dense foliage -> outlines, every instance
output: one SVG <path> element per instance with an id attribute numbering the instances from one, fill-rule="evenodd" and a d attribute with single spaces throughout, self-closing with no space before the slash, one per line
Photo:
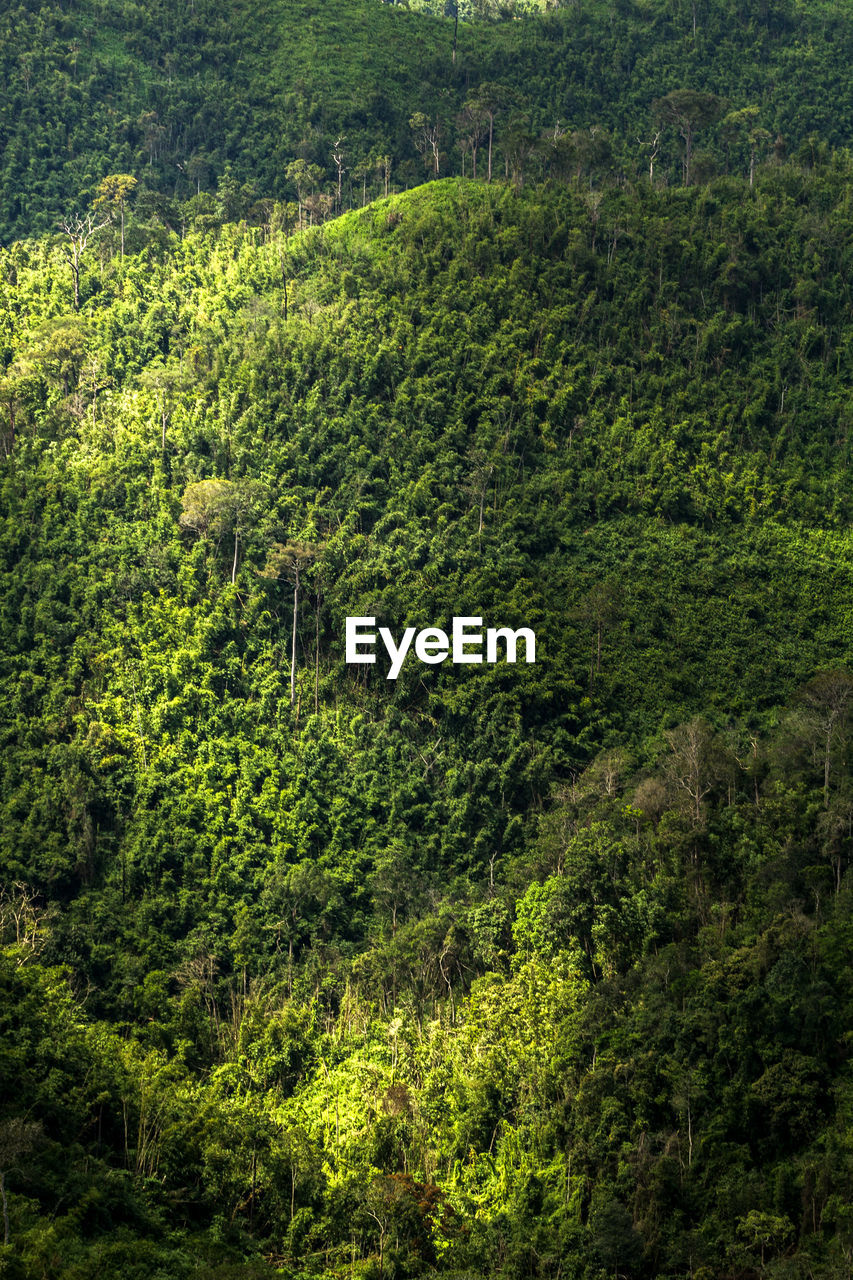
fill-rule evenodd
<path id="1" fill-rule="evenodd" d="M 496 12 L 493 3 L 434 4 L 432 14 L 369 0 L 339 0 L 320 9 L 306 0 L 228 0 L 160 0 L 142 5 L 104 0 L 21 0 L 0 14 L 0 240 L 51 230 L 88 201 L 105 175 L 130 172 L 139 180 L 139 209 L 178 230 L 198 219 L 269 221 L 274 201 L 279 222 L 290 217 L 288 204 L 309 205 L 314 220 L 418 183 L 427 175 L 470 174 L 478 146 L 484 175 L 487 133 L 493 133 L 495 170 L 510 175 L 570 172 L 585 178 L 634 177 L 654 166 L 659 179 L 681 180 L 683 139 L 679 125 L 655 106 L 671 92 L 713 94 L 720 107 L 697 132 L 696 177 L 745 172 L 775 154 L 813 165 L 828 147 L 848 145 L 853 127 L 853 98 L 847 69 L 853 60 L 853 12 L 849 6 L 771 0 L 747 9 L 725 0 L 625 0 L 615 6 L 584 0 L 520 21 L 477 21 Z M 527 5 L 517 0 L 496 10 L 516 14 Z"/>
<path id="2" fill-rule="evenodd" d="M 69 1280 L 286 1276 L 540 1280 L 829 1280 L 853 1274 L 853 1118 L 850 840 L 853 832 L 851 179 L 853 12 L 848 4 L 656 0 L 329 2 L 25 0 L 0 12 L 0 1167 L 0 1277 Z M 345 663 L 344 620 L 356 615 L 401 633 L 479 615 L 487 626 L 535 629 L 537 662 L 454 665 Z"/>
<path id="3" fill-rule="evenodd" d="M 850 165 L 841 157 L 683 189 L 435 183 L 294 235 L 240 224 L 178 236 L 128 210 L 122 257 L 116 216 L 73 251 L 73 235 L 15 243 L 0 254 L 3 468 L 2 972 L 0 1169 L 9 1217 L 2 1262 L 8 1276 L 333 1274 L 500 1276 L 839 1276 L 851 1262 L 849 752 L 853 691 L 850 662 Z M 398 678 L 343 662 L 344 617 L 370 614 L 397 633 L 467 613 L 537 630 L 537 664 L 425 667 L 410 656 Z"/>

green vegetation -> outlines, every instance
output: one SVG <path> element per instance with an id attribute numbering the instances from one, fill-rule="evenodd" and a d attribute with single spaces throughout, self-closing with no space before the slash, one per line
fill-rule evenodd
<path id="1" fill-rule="evenodd" d="M 327 12 L 307 3 L 29 4 L 0 14 L 0 521 L 0 1278 L 336 1278 L 486 1280 L 835 1280 L 853 1271 L 851 822 L 853 818 L 852 254 L 852 10 L 770 2 L 746 17 L 725 4 L 577 3 L 520 21 L 523 5 L 462 4 L 457 15 L 351 0 Z M 367 615 L 393 630 L 448 625 L 455 614 L 537 632 L 536 664 L 463 666 L 345 664 L 344 619 Z"/>
<path id="2" fill-rule="evenodd" d="M 848 1253 L 849 940 L 850 524 L 849 165 L 838 157 L 817 170 L 785 165 L 689 189 L 498 186 L 447 179 L 294 235 L 237 225 L 178 237 L 129 215 L 122 259 L 116 217 L 80 250 L 76 298 L 68 238 L 16 243 L 0 256 L 4 348 L 3 709 L 3 1161 L 10 1224 L 3 1262 L 9 1275 L 306 1274 L 520 1276 L 839 1275 Z M 537 665 L 427 668 L 410 661 L 392 685 L 381 668 L 343 665 L 343 618 L 372 613 L 397 631 L 469 612 L 537 630 Z"/>
<path id="3" fill-rule="evenodd" d="M 765 3 L 749 11 L 728 2 L 629 0 L 612 7 L 585 0 L 517 22 L 476 22 L 463 3 L 460 22 L 370 0 L 339 0 L 320 9 L 306 0 L 228 0 L 165 0 L 139 5 L 108 0 L 27 0 L 0 13 L 0 241 L 52 230 L 93 196 L 101 179 L 120 172 L 137 177 L 140 213 L 155 214 L 177 232 L 198 216 L 268 222 L 270 201 L 286 206 L 308 195 L 314 221 L 382 194 L 416 185 L 433 171 L 433 157 L 409 122 L 420 113 L 435 135 L 440 176 L 471 173 L 472 132 L 483 143 L 482 103 L 491 103 L 496 172 L 536 176 L 563 169 L 583 176 L 635 178 L 653 166 L 674 184 L 682 179 L 682 139 L 677 125 L 657 123 L 654 102 L 683 88 L 719 97 L 722 116 L 697 134 L 694 176 L 701 182 L 718 172 L 742 175 L 775 154 L 813 165 L 829 147 L 847 146 L 853 130 L 853 93 L 846 69 L 853 61 L 853 11 L 848 5 Z"/>

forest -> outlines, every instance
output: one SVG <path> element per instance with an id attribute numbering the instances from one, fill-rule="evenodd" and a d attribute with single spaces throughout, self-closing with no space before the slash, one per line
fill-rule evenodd
<path id="1" fill-rule="evenodd" d="M 0 242 L 56 231 L 58 224 L 86 207 L 104 178 L 124 172 L 137 177 L 139 216 L 166 224 L 178 234 L 195 220 L 268 222 L 270 203 L 308 205 L 314 221 L 437 177 L 470 176 L 479 145 L 483 177 L 488 134 L 496 141 L 495 176 L 570 172 L 600 183 L 633 181 L 653 170 L 654 181 L 677 185 L 682 176 L 682 121 L 655 105 L 684 88 L 714 97 L 695 121 L 695 179 L 740 175 L 773 156 L 811 165 L 828 149 L 846 148 L 853 133 L 853 11 L 847 0 L 765 0 L 747 9 L 728 0 L 574 0 L 535 16 L 517 16 L 543 0 L 410 0 L 411 8 L 374 0 L 327 0 L 322 12 L 308 0 L 146 0 L 16 0 L 0 13 Z"/>
<path id="2" fill-rule="evenodd" d="M 741 20 L 724 3 L 469 7 L 439 13 L 362 0 L 318 10 L 306 3 L 150 5 L 33 2 L 4 12 L 0 121 L 0 1213 L 0 1277 L 129 1280 L 409 1280 L 832 1280 L 853 1275 L 853 796 L 852 163 L 848 59 L 853 7 L 767 4 Z M 536 633 L 536 663 L 388 667 L 345 662 L 346 618 L 370 616 L 397 635 L 471 615 Z"/>

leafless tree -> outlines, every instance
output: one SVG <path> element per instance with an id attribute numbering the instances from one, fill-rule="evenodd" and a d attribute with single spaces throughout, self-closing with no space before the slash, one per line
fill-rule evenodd
<path id="1" fill-rule="evenodd" d="M 699 828 L 703 819 L 703 803 L 721 776 L 724 763 L 724 754 L 710 725 L 701 716 L 666 732 L 670 753 L 665 763 L 666 774 L 674 789 L 686 800 L 693 825 Z"/>
<path id="2" fill-rule="evenodd" d="M 410 119 L 409 123 L 413 133 L 414 145 L 426 162 L 431 163 L 434 177 L 438 177 L 440 169 L 440 152 L 441 128 L 440 123 L 436 120 L 431 120 L 424 112 L 416 112 Z"/>
<path id="3" fill-rule="evenodd" d="M 91 238 L 109 223 L 109 217 L 100 218 L 93 210 L 84 215 L 74 214 L 62 219 L 58 226 L 68 237 L 69 242 L 64 249 L 64 254 L 72 273 L 74 296 L 74 310 L 79 311 L 80 298 L 79 289 L 80 269 L 83 255 Z"/>

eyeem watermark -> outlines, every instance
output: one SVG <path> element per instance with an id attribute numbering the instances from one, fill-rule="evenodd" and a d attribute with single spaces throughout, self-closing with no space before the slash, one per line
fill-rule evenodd
<path id="1" fill-rule="evenodd" d="M 391 662 L 386 678 L 396 680 L 414 639 L 414 654 L 421 662 L 432 665 L 440 664 L 449 658 L 453 664 L 497 663 L 500 644 L 507 663 L 516 663 L 519 643 L 524 642 L 525 661 L 529 664 L 535 662 L 536 639 L 533 630 L 525 627 L 514 630 L 506 627 L 485 629 L 485 659 L 482 652 L 484 637 L 481 617 L 453 617 L 451 633 L 435 627 L 419 630 L 412 626 L 405 630 L 399 645 L 395 641 L 390 630 L 384 626 L 377 629 Z M 375 616 L 346 617 L 346 662 L 350 664 L 372 664 L 376 662 L 376 643 Z"/>

